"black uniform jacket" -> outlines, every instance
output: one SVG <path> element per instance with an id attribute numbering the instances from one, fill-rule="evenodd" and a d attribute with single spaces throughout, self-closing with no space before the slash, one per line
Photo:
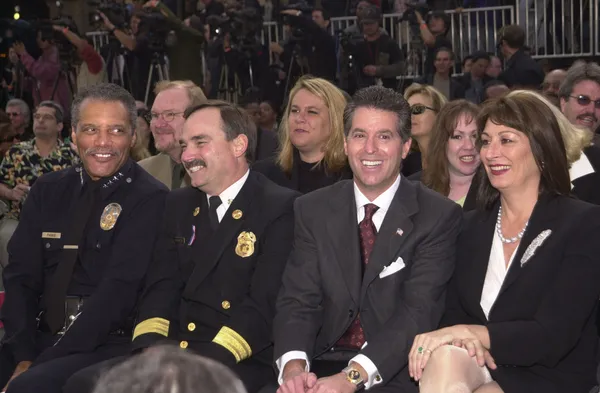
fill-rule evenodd
<path id="1" fill-rule="evenodd" d="M 74 353 L 89 352 L 106 342 L 110 332 L 122 328 L 126 319 L 131 316 L 149 264 L 168 189 L 130 159 L 113 177 L 99 180 L 102 184 L 100 200 L 93 208 L 79 247 L 80 257 L 75 266 L 67 295 L 87 297 L 82 312 L 56 346 L 50 348 L 51 356 L 45 353 L 44 358 L 52 358 Z M 58 264 L 64 260 L 66 253 L 74 251 L 65 248 L 65 240 L 71 227 L 74 202 L 80 196 L 85 183 L 91 180 L 80 166 L 43 175 L 32 188 L 23 209 L 20 222 L 8 246 L 9 262 L 3 274 L 6 296 L 1 312 L 6 332 L 3 343 L 10 345 L 16 361 L 36 359 L 35 346 L 37 319 L 42 309 L 41 297 Z M 100 224 L 104 208 L 111 203 L 120 204 L 121 212 L 112 229 L 102 229 Z"/>
<path id="2" fill-rule="evenodd" d="M 564 196 L 548 196 L 542 195 L 537 203 L 530 218 L 529 223 L 487 319 L 480 304 L 490 257 L 498 210 L 498 204 L 492 209 L 469 212 L 465 217 L 465 224 L 457 243 L 456 269 L 448 292 L 447 309 L 441 325 L 473 324 L 487 326 L 491 345 L 490 352 L 498 367 L 490 373 L 505 393 L 548 392 L 554 393 L 587 392 L 595 385 L 596 357 L 598 342 L 596 323 L 597 304 L 600 293 L 600 266 L 598 259 L 600 244 L 596 240 L 600 235 L 600 207 Z"/>
<path id="3" fill-rule="evenodd" d="M 281 284 L 281 278 L 293 240 L 293 203 L 298 193 L 276 185 L 259 173 L 251 171 L 244 185 L 231 204 L 214 233 L 206 235 L 208 206 L 206 193 L 194 188 L 173 190 L 167 199 L 165 214 L 165 224 L 149 274 L 140 309 L 140 313 L 134 336 L 134 349 L 146 347 L 168 337 L 178 341 L 180 346 L 232 365 L 250 357 L 261 360 L 268 365 L 272 360 L 272 322 L 275 311 L 275 300 Z"/>

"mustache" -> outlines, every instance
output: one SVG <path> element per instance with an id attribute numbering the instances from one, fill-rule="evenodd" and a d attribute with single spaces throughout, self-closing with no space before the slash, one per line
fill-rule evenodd
<path id="1" fill-rule="evenodd" d="M 194 159 L 196 160 L 185 162 L 183 162 L 183 165 L 185 169 L 189 169 L 193 167 L 200 166 L 202 166 L 207 167 L 206 162 L 200 159 Z"/>
<path id="2" fill-rule="evenodd" d="M 578 116 L 577 115 L 577 119 L 582 119 L 584 117 L 592 117 L 592 118 L 596 123 L 598 120 L 594 113 L 585 113 Z"/>
<path id="3" fill-rule="evenodd" d="M 123 154 L 119 151 L 114 149 L 98 148 L 89 148 L 83 153 L 87 156 L 97 154 L 109 154 L 114 155 L 118 157 L 119 157 Z"/>

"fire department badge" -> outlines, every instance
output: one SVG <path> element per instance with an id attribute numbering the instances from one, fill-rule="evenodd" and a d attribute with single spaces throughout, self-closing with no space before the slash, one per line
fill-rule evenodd
<path id="1" fill-rule="evenodd" d="M 238 237 L 238 242 L 235 251 L 237 255 L 243 258 L 249 257 L 249 256 L 253 255 L 254 251 L 254 244 L 256 241 L 256 237 L 254 233 L 250 232 L 241 232 Z"/>

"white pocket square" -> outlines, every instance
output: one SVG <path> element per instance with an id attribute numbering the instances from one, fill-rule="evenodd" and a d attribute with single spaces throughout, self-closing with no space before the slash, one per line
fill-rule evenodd
<path id="1" fill-rule="evenodd" d="M 379 275 L 379 278 L 384 278 L 395 273 L 396 273 L 401 270 L 405 267 L 405 264 L 402 258 L 403 257 L 398 257 L 398 259 L 389 265 L 384 267 L 384 268 Z"/>
<path id="2" fill-rule="evenodd" d="M 533 240 L 524 253 L 522 258 L 520 262 L 521 267 L 532 258 L 536 251 L 551 234 L 553 232 L 548 229 L 543 231 Z"/>

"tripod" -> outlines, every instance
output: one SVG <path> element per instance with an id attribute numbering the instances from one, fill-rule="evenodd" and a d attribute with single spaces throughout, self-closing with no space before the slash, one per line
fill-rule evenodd
<path id="1" fill-rule="evenodd" d="M 53 85 L 53 88 L 50 100 L 53 101 L 57 91 L 59 82 L 62 76 L 66 79 L 70 94 L 70 98 L 74 97 L 75 91 L 72 79 L 73 69 L 68 60 L 61 59 L 61 67 L 58 75 L 57 75 Z"/>
<path id="2" fill-rule="evenodd" d="M 284 94 L 288 94 L 291 83 L 292 73 L 292 69 L 295 62 L 300 68 L 300 76 L 310 73 L 310 68 L 308 63 L 308 59 L 304 56 L 302 56 L 302 49 L 300 45 L 296 44 L 293 50 L 287 72 Z"/>
<path id="3" fill-rule="evenodd" d="M 129 69 L 127 62 L 125 58 L 125 53 L 119 41 L 115 40 L 111 38 L 111 39 L 107 45 L 108 52 L 106 56 L 106 64 L 110 82 L 118 85 L 131 91 L 131 83 Z M 119 63 L 119 59 L 122 59 L 123 63 L 123 71 L 122 71 Z"/>
<path id="4" fill-rule="evenodd" d="M 240 81 L 238 74 L 233 71 L 233 86 L 229 86 L 230 78 L 229 67 L 226 61 L 221 71 L 218 93 L 218 99 L 227 101 L 231 103 L 238 104 L 238 99 L 242 94 L 242 89 Z"/>
<path id="5" fill-rule="evenodd" d="M 154 72 L 158 75 L 158 81 L 162 81 L 168 79 L 168 70 L 165 61 L 164 53 L 154 52 L 153 57 L 149 69 L 147 82 L 145 94 L 145 98 L 144 103 L 148 106 L 148 99 L 151 89 Z"/>

